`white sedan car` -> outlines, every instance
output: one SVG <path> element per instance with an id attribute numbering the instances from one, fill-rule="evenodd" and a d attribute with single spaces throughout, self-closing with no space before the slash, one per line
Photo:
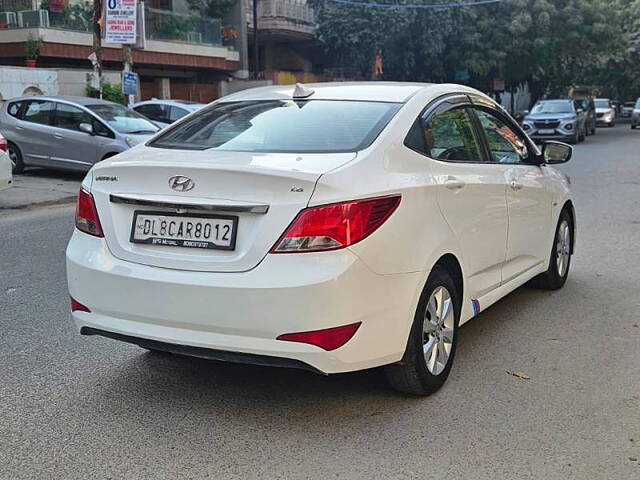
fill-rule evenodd
<path id="1" fill-rule="evenodd" d="M 12 162 L 7 152 L 7 142 L 5 138 L 0 134 L 0 191 L 10 187 L 13 181 L 12 174 Z"/>
<path id="2" fill-rule="evenodd" d="M 505 111 L 486 95 L 465 86 L 375 82 L 278 86 L 248 90 L 225 97 L 167 128 L 146 143 L 96 165 L 85 178 L 78 198 L 76 227 L 67 249 L 67 270 L 73 320 L 82 334 L 110 337 L 149 349 L 230 361 L 303 368 L 327 374 L 384 366 L 391 386 L 413 394 L 431 394 L 445 382 L 453 363 L 459 326 L 530 279 L 551 290 L 564 286 L 574 246 L 575 215 L 567 177 L 549 165 L 568 161 L 573 149 L 559 142 L 545 142 L 539 150 Z"/>

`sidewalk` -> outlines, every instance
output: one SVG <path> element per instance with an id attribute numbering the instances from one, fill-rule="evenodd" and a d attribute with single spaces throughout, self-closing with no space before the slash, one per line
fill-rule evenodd
<path id="1" fill-rule="evenodd" d="M 44 206 L 71 203 L 75 202 L 76 198 L 84 173 L 73 173 L 33 168 L 27 170 L 22 174 L 14 176 L 13 187 L 0 192 L 0 216 L 10 214 L 18 210 L 35 208 Z"/>

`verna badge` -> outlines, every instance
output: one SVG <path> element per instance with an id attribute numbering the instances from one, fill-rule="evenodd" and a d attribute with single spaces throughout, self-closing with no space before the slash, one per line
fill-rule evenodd
<path id="1" fill-rule="evenodd" d="M 192 190 L 195 186 L 195 182 L 188 177 L 180 175 L 170 177 L 168 182 L 170 187 L 174 190 L 181 192 L 186 192 Z"/>

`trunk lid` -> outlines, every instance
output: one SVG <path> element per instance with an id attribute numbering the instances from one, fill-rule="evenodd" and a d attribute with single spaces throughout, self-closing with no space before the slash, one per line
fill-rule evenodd
<path id="1" fill-rule="evenodd" d="M 239 272 L 249 270 L 257 266 L 300 210 L 306 207 L 320 175 L 355 158 L 356 153 L 305 154 L 170 150 L 145 147 L 138 147 L 96 165 L 93 170 L 92 191 L 108 248 L 116 258 L 141 264 L 183 270 L 219 272 Z M 135 212 L 157 212 L 161 214 L 237 216 L 237 234 L 234 250 L 225 250 L 133 243 L 131 238 Z M 174 191 L 169 184 L 169 179 L 175 176 L 187 177 L 195 185 L 188 191 Z"/>

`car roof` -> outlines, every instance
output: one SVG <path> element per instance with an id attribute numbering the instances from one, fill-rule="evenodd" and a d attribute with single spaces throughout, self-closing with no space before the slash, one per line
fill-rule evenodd
<path id="1" fill-rule="evenodd" d="M 303 84 L 304 88 L 309 89 L 314 92 L 305 99 L 322 100 L 380 101 L 385 102 L 404 103 L 421 90 L 434 86 L 436 84 L 422 83 L 396 82 L 328 82 L 324 83 L 317 83 Z M 292 99 L 295 85 L 277 85 L 273 86 L 255 88 L 238 92 L 222 98 L 220 102 L 260 100 Z"/>
<path id="2" fill-rule="evenodd" d="M 98 105 L 96 104 L 112 105 L 116 103 L 96 98 L 89 97 L 71 96 L 56 96 L 36 95 L 34 96 L 26 96 L 10 99 L 12 101 L 37 100 L 60 101 L 64 101 L 84 106 L 89 105 Z"/>
<path id="3" fill-rule="evenodd" d="M 160 104 L 181 106 L 187 108 L 192 108 L 206 105 L 206 103 L 185 100 L 173 99 L 149 99 L 151 100 L 146 100 L 135 103 L 135 106 L 143 105 L 148 104 Z"/>

